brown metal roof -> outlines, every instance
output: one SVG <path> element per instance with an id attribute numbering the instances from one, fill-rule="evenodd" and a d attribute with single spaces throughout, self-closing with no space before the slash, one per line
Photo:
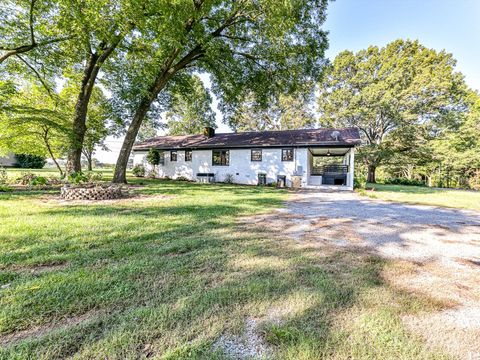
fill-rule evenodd
<path id="1" fill-rule="evenodd" d="M 162 149 L 166 150 L 171 149 L 191 148 L 195 149 L 261 147 L 298 146 L 347 146 L 351 147 L 360 144 L 360 136 L 357 128 L 341 128 L 337 129 L 329 128 L 322 128 L 318 129 L 309 129 L 274 131 L 248 132 L 228 133 L 219 133 L 209 138 L 204 135 L 164 136 L 156 137 L 136 144 L 133 149 L 134 151 L 147 150 L 151 148 Z M 334 132 L 338 132 L 336 137 Z"/>

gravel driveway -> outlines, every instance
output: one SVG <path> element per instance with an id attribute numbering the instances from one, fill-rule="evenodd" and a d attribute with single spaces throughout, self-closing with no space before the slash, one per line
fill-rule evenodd
<path id="1" fill-rule="evenodd" d="M 393 286 L 424 294 L 451 304 L 451 308 L 438 312 L 405 316 L 402 320 L 407 328 L 424 338 L 425 343 L 433 348 L 442 348 L 453 356 L 463 359 L 480 359 L 480 212 L 447 208 L 388 202 L 367 198 L 351 192 L 316 192 L 306 191 L 295 194 L 283 211 L 270 219 L 282 231 L 299 242 L 324 244 L 347 248 L 353 245 L 353 250 L 363 247 L 402 264 L 409 270 L 393 276 L 384 275 L 385 279 Z"/>
<path id="2" fill-rule="evenodd" d="M 445 262 L 471 262 L 480 266 L 480 212 L 436 207 L 386 202 L 367 198 L 351 192 L 308 192 L 298 193 L 287 205 L 287 212 L 292 215 L 297 216 L 298 231 L 314 232 L 318 236 L 325 235 L 327 239 L 332 237 L 327 228 L 314 225 L 320 220 L 333 222 L 331 228 L 335 229 L 335 220 L 337 220 L 339 229 L 347 230 L 343 237 L 340 231 L 333 231 L 336 238 L 332 238 L 338 245 L 352 243 L 352 231 L 356 245 L 370 246 L 384 256 L 414 260 L 436 260 Z"/>

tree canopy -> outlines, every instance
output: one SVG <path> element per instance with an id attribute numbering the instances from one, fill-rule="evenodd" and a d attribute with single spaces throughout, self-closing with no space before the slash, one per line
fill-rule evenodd
<path id="1" fill-rule="evenodd" d="M 238 131 L 251 131 L 282 130 L 308 128 L 316 126 L 316 120 L 311 107 L 311 94 L 296 93 L 298 94 L 279 94 L 269 105 L 264 106 L 256 101 L 253 96 L 249 95 L 239 104 L 228 120 L 229 126 Z"/>
<path id="2" fill-rule="evenodd" d="M 201 134 L 206 126 L 216 128 L 215 119 L 215 114 L 211 108 L 212 98 L 208 91 L 204 86 L 201 80 L 197 75 L 192 75 L 191 80 L 186 85 L 187 88 L 180 91 L 174 91 L 171 96 L 168 109 L 165 116 L 166 120 L 166 126 L 167 130 L 170 135 L 176 135 Z"/>
<path id="3" fill-rule="evenodd" d="M 452 56 L 444 51 L 439 52 L 425 47 L 417 41 L 397 40 L 382 48 L 372 46 L 356 53 L 345 51 L 339 54 L 328 68 L 326 75 L 319 85 L 318 107 L 321 117 L 321 124 L 329 126 L 355 126 L 360 129 L 365 145 L 360 154 L 369 169 L 368 181 L 375 182 L 375 169 L 388 160 L 391 155 L 400 151 L 409 151 L 417 146 L 414 139 L 421 135 L 418 131 L 427 125 L 426 134 L 434 136 L 438 128 L 447 128 L 457 126 L 460 114 L 468 109 L 464 101 L 466 90 L 462 75 L 455 71 L 455 61 Z M 389 137 L 393 140 L 386 147 L 385 140 Z M 400 148 L 392 148 L 393 143 L 401 144 Z"/>
<path id="4" fill-rule="evenodd" d="M 155 108 L 159 94 L 170 91 L 184 77 L 195 72 L 209 74 L 214 92 L 220 100 L 220 107 L 224 114 L 231 113 L 242 96 L 251 91 L 257 100 L 265 103 L 272 94 L 294 91 L 300 85 L 315 78 L 321 73 L 324 63 L 324 51 L 327 46 L 326 32 L 321 29 L 327 6 L 327 0 L 288 0 L 279 2 L 275 0 L 248 1 L 195 0 L 170 3 L 147 3 L 145 12 L 155 14 L 155 27 L 149 21 L 136 29 L 137 33 L 129 40 L 129 47 L 117 54 L 115 64 L 119 65 L 111 80 L 118 82 L 118 97 L 123 99 L 131 121 L 116 166 L 114 182 L 126 182 L 125 173 L 129 155 L 143 120 L 149 111 Z"/>

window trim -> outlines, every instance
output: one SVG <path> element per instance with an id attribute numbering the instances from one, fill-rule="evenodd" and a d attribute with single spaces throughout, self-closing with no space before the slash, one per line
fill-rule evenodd
<path id="1" fill-rule="evenodd" d="M 173 162 L 177 162 L 178 158 L 178 154 L 177 150 L 170 150 L 170 161 Z M 173 160 L 173 155 L 175 155 L 175 160 Z"/>
<path id="2" fill-rule="evenodd" d="M 189 149 L 185 149 L 185 161 L 187 162 L 191 162 L 193 157 L 193 150 Z M 188 152 L 190 155 L 190 156 L 188 159 L 187 154 Z"/>
<path id="3" fill-rule="evenodd" d="M 166 152 L 162 151 L 160 153 L 160 159 L 159 164 L 163 166 L 165 165 L 165 153 Z"/>
<path id="4" fill-rule="evenodd" d="M 212 166 L 230 166 L 230 150 L 226 149 L 212 149 Z M 214 155 L 215 151 L 220 152 L 226 152 L 226 164 L 215 164 L 214 161 Z M 221 159 L 221 154 L 220 157 Z"/>
<path id="5" fill-rule="evenodd" d="M 281 151 L 281 161 L 284 162 L 289 162 L 294 161 L 295 155 L 294 151 L 296 150 L 293 148 L 282 148 Z M 292 155 L 291 159 L 285 159 L 284 156 L 284 151 L 292 151 Z"/>
<path id="6" fill-rule="evenodd" d="M 263 158 L 263 152 L 261 148 L 257 148 L 255 149 L 251 149 L 251 162 L 262 162 Z M 260 153 L 260 159 L 258 160 L 259 159 L 254 159 L 253 156 L 253 152 L 255 151 L 259 151 Z"/>

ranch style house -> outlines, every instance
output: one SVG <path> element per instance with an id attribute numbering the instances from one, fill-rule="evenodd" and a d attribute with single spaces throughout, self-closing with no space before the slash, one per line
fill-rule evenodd
<path id="1" fill-rule="evenodd" d="M 354 158 L 355 146 L 361 144 L 358 128 L 329 128 L 271 131 L 224 133 L 215 134 L 214 128 L 205 128 L 204 134 L 180 136 L 160 136 L 135 144 L 133 151 L 134 165 L 143 164 L 148 171 L 152 171 L 152 167 L 146 160 L 147 152 L 153 148 L 161 151 L 161 163 L 156 168 L 157 176 L 175 179 L 180 177 L 195 181 L 212 182 L 231 182 L 240 184 L 263 185 L 274 183 L 280 186 L 295 187 L 333 187 L 339 189 L 353 189 L 354 175 Z"/>

